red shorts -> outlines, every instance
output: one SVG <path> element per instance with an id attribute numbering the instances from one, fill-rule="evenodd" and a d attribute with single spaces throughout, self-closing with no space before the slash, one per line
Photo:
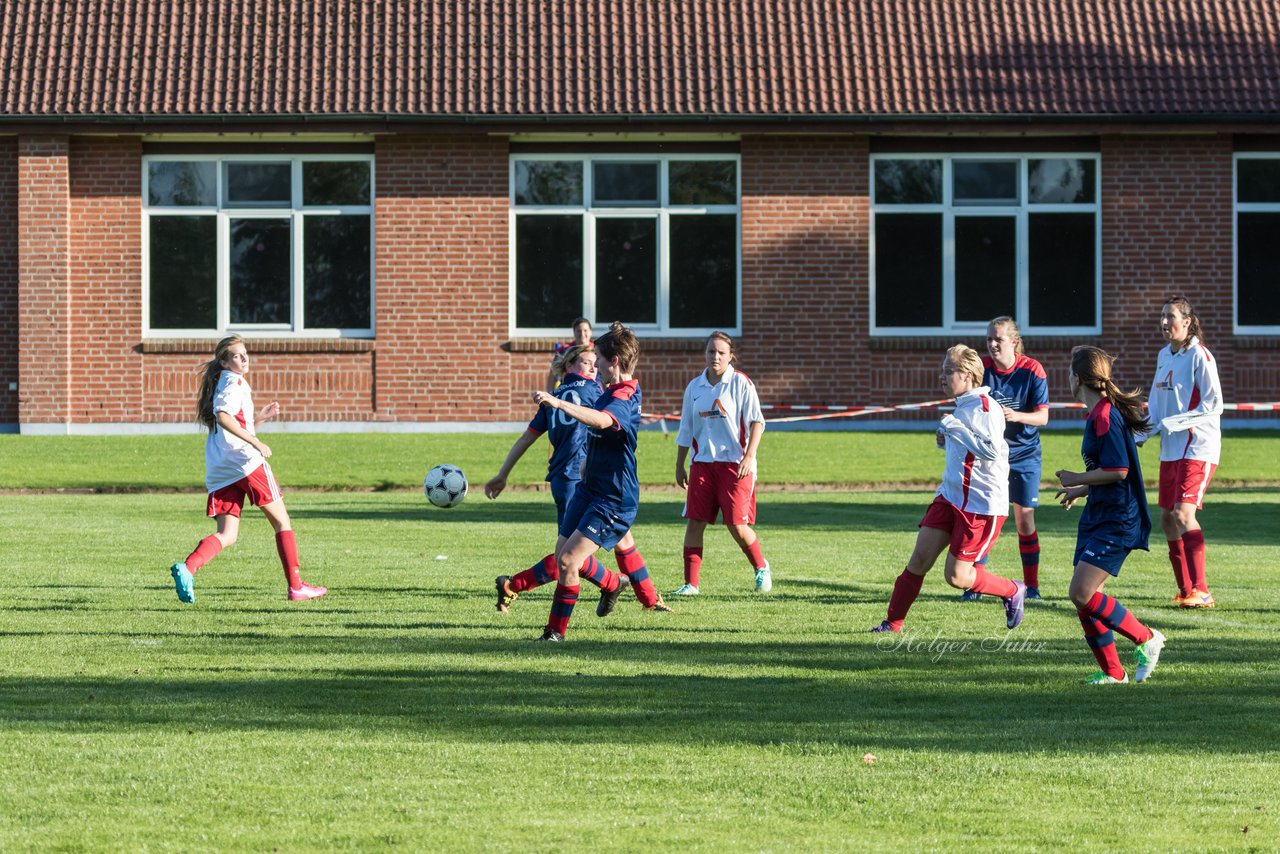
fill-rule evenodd
<path id="1" fill-rule="evenodd" d="M 272 503 L 282 498 L 282 493 L 268 464 L 264 463 L 240 480 L 208 494 L 207 515 L 213 517 L 220 515 L 228 515 L 240 517 L 246 495 L 254 506 L 261 506 Z"/>
<path id="2" fill-rule="evenodd" d="M 996 542 L 1007 516 L 981 515 L 959 510 L 939 495 L 934 500 L 919 523 L 919 527 L 929 527 L 949 532 L 951 536 L 949 553 L 962 561 L 975 562 L 980 556 L 989 552 Z"/>
<path id="3" fill-rule="evenodd" d="M 1170 511 L 1179 503 L 1193 503 L 1197 509 L 1201 509 L 1205 493 L 1211 481 L 1218 465 L 1199 460 L 1182 459 L 1173 461 L 1161 461 L 1160 466 L 1158 506 Z"/>
<path id="4" fill-rule="evenodd" d="M 756 478 L 754 474 L 741 479 L 737 477 L 738 463 L 710 463 L 694 462 L 691 467 L 685 506 L 683 514 L 685 518 L 714 524 L 719 512 L 726 524 L 754 524 L 756 519 L 756 505 L 755 492 Z"/>

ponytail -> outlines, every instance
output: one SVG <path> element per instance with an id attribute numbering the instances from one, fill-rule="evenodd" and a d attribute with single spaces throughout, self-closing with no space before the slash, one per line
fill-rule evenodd
<path id="1" fill-rule="evenodd" d="M 1113 406 L 1119 410 L 1127 427 L 1131 432 L 1138 433 L 1145 431 L 1147 424 L 1146 414 L 1143 408 L 1142 392 L 1139 388 L 1131 392 L 1125 392 L 1116 385 L 1111 375 L 1114 358 L 1099 348 L 1080 344 L 1072 349 L 1071 370 L 1083 385 L 1092 389 L 1107 398 Z"/>
<path id="2" fill-rule="evenodd" d="M 203 364 L 200 369 L 201 377 L 197 400 L 197 420 L 211 432 L 215 429 L 217 423 L 213 408 L 213 400 L 223 368 L 222 363 L 231 347 L 244 341 L 241 336 L 232 334 L 221 339 L 216 346 L 213 359 Z"/>
<path id="3" fill-rule="evenodd" d="M 1163 305 L 1175 308 L 1185 317 L 1189 319 L 1188 335 L 1187 339 L 1182 346 L 1180 350 L 1187 350 L 1193 337 L 1198 340 L 1200 344 L 1207 347 L 1198 317 L 1195 313 L 1190 303 L 1185 297 L 1174 295 L 1167 299 Z"/>

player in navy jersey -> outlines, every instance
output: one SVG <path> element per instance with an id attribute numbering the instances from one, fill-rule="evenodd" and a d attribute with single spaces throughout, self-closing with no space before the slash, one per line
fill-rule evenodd
<path id="1" fill-rule="evenodd" d="M 1055 473 L 1062 487 L 1057 494 L 1067 509 L 1086 494 L 1088 499 L 1079 522 L 1074 573 L 1068 591 L 1077 609 L 1086 639 L 1101 669 L 1086 681 L 1098 685 L 1129 682 L 1115 647 L 1113 632 L 1117 631 L 1136 644 L 1135 682 L 1145 681 L 1158 663 L 1166 639 L 1161 632 L 1148 628 L 1114 599 L 1103 594 L 1104 583 L 1117 576 L 1126 557 L 1133 548 L 1147 550 L 1151 526 L 1135 438 L 1145 429 L 1146 421 L 1139 392 L 1125 393 L 1111 380 L 1112 357 L 1096 347 L 1078 346 L 1072 352 L 1070 383 L 1073 396 L 1088 408 L 1081 453 L 1086 467 L 1083 473 L 1061 470 Z"/>
<path id="2" fill-rule="evenodd" d="M 561 522 L 568 504 L 580 480 L 586 453 L 586 427 L 577 421 L 548 407 L 539 407 L 524 433 L 516 440 L 496 475 L 486 483 L 484 491 L 487 498 L 494 499 L 505 489 L 510 472 L 525 452 L 543 433 L 547 434 L 551 449 L 545 480 L 550 484 L 557 513 L 557 528 Z M 574 344 L 563 350 L 555 366 L 558 385 L 553 393 L 558 398 L 584 406 L 593 407 L 602 390 L 596 379 L 595 354 L 592 344 Z M 504 613 L 520 593 L 552 581 L 540 564 L 511 577 L 503 575 L 494 580 L 497 591 L 497 610 Z"/>
<path id="3" fill-rule="evenodd" d="M 565 352 L 570 348 L 576 346 L 590 345 L 592 341 L 592 327 L 590 321 L 584 317 L 579 317 L 574 319 L 571 325 L 573 336 L 571 341 L 554 344 L 552 362 L 547 382 L 547 391 L 554 391 L 562 374 L 558 372 L 558 365 Z"/>
<path id="4" fill-rule="evenodd" d="M 632 585 L 647 608 L 668 610 L 654 589 L 643 562 L 636 551 L 629 532 L 638 511 L 639 491 L 635 452 L 641 409 L 641 396 L 638 382 L 632 376 L 639 358 L 639 344 L 632 330 L 616 321 L 608 333 L 595 342 L 597 374 L 606 387 L 592 407 L 575 404 L 542 390 L 534 393 L 535 401 L 584 424 L 589 432 L 583 478 L 570 501 L 560 525 L 557 550 L 539 562 L 547 574 L 555 573 L 557 584 L 549 620 L 540 640 L 563 642 L 580 589 L 580 574 L 602 589 L 597 614 L 602 617 L 611 611 L 623 586 Z M 614 573 L 601 566 L 594 556 L 599 548 L 616 548 L 620 573 Z"/>
<path id="5" fill-rule="evenodd" d="M 1039 431 L 1049 421 L 1049 400 L 1046 374 L 1040 362 L 1025 355 L 1019 329 L 1013 318 L 1001 315 L 988 324 L 986 340 L 989 356 L 983 358 L 984 373 L 983 384 L 989 388 L 991 397 L 1001 405 L 1006 423 L 1005 438 L 1009 448 L 1009 494 L 1018 535 L 1019 549 L 1028 599 L 1040 599 L 1038 572 L 1040 549 L 1034 514 L 1038 505 L 1041 474 L 1041 449 Z M 966 590 L 961 597 L 965 602 L 980 599 L 981 594 Z M 975 565 L 985 568 L 989 555 L 984 554 Z"/>

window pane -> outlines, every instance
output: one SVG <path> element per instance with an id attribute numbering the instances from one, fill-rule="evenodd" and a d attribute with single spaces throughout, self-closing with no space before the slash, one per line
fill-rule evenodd
<path id="1" fill-rule="evenodd" d="M 1238 217 L 1238 323 L 1242 325 L 1280 326 L 1280 213 L 1240 213 Z"/>
<path id="2" fill-rule="evenodd" d="M 1238 161 L 1237 192 L 1239 202 L 1280 203 L 1280 159 L 1242 159 Z"/>
<path id="3" fill-rule="evenodd" d="M 672 328 L 734 328 L 737 322 L 737 217 L 732 215 L 680 216 L 672 215 L 669 222 L 670 244 L 670 291 L 669 321 Z"/>
<path id="4" fill-rule="evenodd" d="M 302 163 L 303 205 L 370 205 L 371 188 L 369 162 L 349 162 L 309 161 Z"/>
<path id="5" fill-rule="evenodd" d="M 210 216 L 155 216 L 149 218 L 149 260 L 150 296 L 149 321 L 152 329 L 212 329 L 217 327 L 216 304 L 217 248 L 216 217 Z"/>
<path id="6" fill-rule="evenodd" d="M 876 160 L 875 165 L 875 204 L 937 204 L 942 202 L 942 160 Z"/>
<path id="7" fill-rule="evenodd" d="M 604 218 L 596 220 L 596 316 L 604 323 L 620 320 L 626 323 L 657 323 L 657 285 L 656 218 L 643 218 Z"/>
<path id="8" fill-rule="evenodd" d="M 286 219 L 230 219 L 230 319 L 232 324 L 284 324 L 290 322 L 290 221 Z"/>
<path id="9" fill-rule="evenodd" d="M 731 205 L 736 203 L 736 163 L 732 161 L 671 161 L 668 166 L 669 182 L 669 203 L 673 205 Z"/>
<path id="10" fill-rule="evenodd" d="M 635 163 L 595 162 L 593 166 L 594 196 L 595 204 L 619 206 L 642 205 L 652 206 L 658 203 L 658 163 Z"/>
<path id="11" fill-rule="evenodd" d="M 1018 163 L 1008 161 L 983 161 L 957 160 L 953 163 L 953 203 L 958 204 L 1016 204 L 1018 200 Z"/>
<path id="12" fill-rule="evenodd" d="M 519 216 L 516 221 L 516 326 L 523 328 L 567 327 L 574 318 L 582 315 L 583 273 L 583 220 L 581 215 Z"/>
<path id="13" fill-rule="evenodd" d="M 878 327 L 902 327 L 907 326 L 934 327 L 942 325 L 942 214 L 880 214 L 875 216 L 876 323 Z"/>
<path id="14" fill-rule="evenodd" d="M 1095 214 L 1033 214 L 1028 216 L 1029 264 L 1029 320 L 1031 326 L 1073 326 L 1090 327 L 1096 324 Z"/>
<path id="15" fill-rule="evenodd" d="M 291 185 L 291 163 L 252 163 L 230 162 L 226 164 L 228 206 L 258 206 L 273 205 L 288 206 L 292 204 Z"/>
<path id="16" fill-rule="evenodd" d="M 959 322 L 985 322 L 998 315 L 1014 315 L 1016 307 L 1016 224 L 1013 217 L 959 217 L 955 217 L 955 319 Z"/>
<path id="17" fill-rule="evenodd" d="M 1029 203 L 1038 204 L 1091 203 L 1095 201 L 1095 161 L 1091 159 L 1047 159 L 1029 161 Z"/>
<path id="18" fill-rule="evenodd" d="M 583 201 L 583 163 L 576 161 L 515 161 L 515 204 L 520 205 L 581 205 Z"/>
<path id="19" fill-rule="evenodd" d="M 311 215 L 304 217 L 303 251 L 304 257 L 304 326 L 314 328 L 336 328 L 364 329 L 372 327 L 370 305 L 371 216 L 365 215 L 323 216 Z"/>
<path id="20" fill-rule="evenodd" d="M 150 161 L 148 165 L 148 205 L 153 206 L 216 206 L 216 163 L 212 161 L 194 162 Z"/>

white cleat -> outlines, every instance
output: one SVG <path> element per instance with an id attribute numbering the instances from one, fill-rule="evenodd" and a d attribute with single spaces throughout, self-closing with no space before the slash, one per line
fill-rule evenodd
<path id="1" fill-rule="evenodd" d="M 755 572 L 755 590 L 759 593 L 767 593 L 771 591 L 772 585 L 770 566 L 767 560 L 765 566 Z"/>
<path id="2" fill-rule="evenodd" d="M 1147 679 L 1157 666 L 1166 638 L 1160 631 L 1153 629 L 1151 638 L 1146 642 L 1135 647 L 1135 657 L 1137 664 L 1135 672 L 1135 682 L 1143 682 Z"/>

